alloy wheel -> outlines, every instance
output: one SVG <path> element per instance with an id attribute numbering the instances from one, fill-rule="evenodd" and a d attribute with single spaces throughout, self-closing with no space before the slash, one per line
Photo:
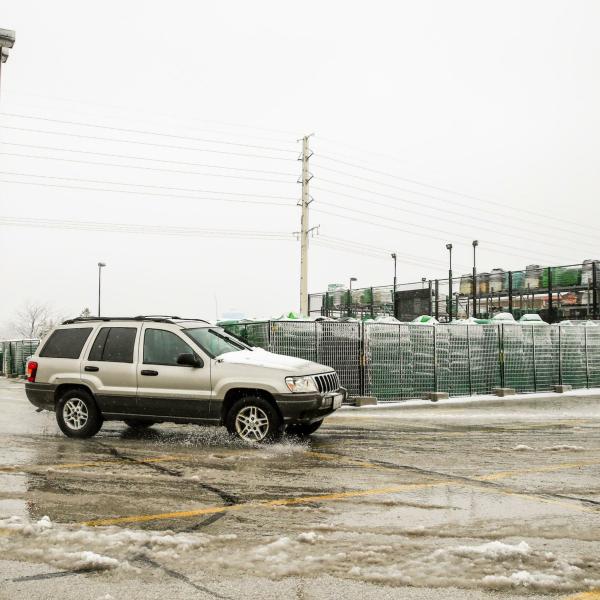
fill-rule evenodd
<path id="1" fill-rule="evenodd" d="M 63 417 L 65 422 L 71 429 L 78 430 L 83 428 L 87 424 L 89 415 L 87 406 L 83 400 L 76 398 L 72 398 L 66 401 L 63 408 Z"/>
<path id="2" fill-rule="evenodd" d="M 243 408 L 237 413 L 235 421 L 236 431 L 241 438 L 247 441 L 262 441 L 268 434 L 270 424 L 268 415 L 260 408 L 256 406 L 251 405 Z"/>

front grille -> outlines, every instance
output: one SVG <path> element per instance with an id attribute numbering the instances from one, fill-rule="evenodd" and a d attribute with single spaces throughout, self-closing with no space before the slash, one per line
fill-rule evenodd
<path id="1" fill-rule="evenodd" d="M 317 387 L 320 393 L 327 393 L 332 392 L 338 390 L 340 386 L 338 376 L 336 372 L 326 373 L 327 374 L 315 375 L 314 377 Z"/>

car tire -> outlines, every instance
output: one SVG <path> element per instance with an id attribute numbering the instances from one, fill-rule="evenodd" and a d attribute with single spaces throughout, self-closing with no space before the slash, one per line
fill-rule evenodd
<path id="1" fill-rule="evenodd" d="M 65 392 L 60 398 L 56 406 L 56 417 L 59 427 L 66 436 L 76 438 L 88 438 L 94 436 L 100 429 L 103 423 L 103 419 L 94 399 L 90 393 L 82 389 L 72 389 Z"/>
<path id="2" fill-rule="evenodd" d="M 148 428 L 154 424 L 154 422 L 150 421 L 131 419 L 124 419 L 124 423 L 130 428 L 138 430 L 142 430 Z"/>
<path id="3" fill-rule="evenodd" d="M 305 437 L 310 435 L 317 431 L 323 423 L 323 418 L 321 420 L 306 424 L 302 423 L 288 425 L 285 432 L 289 435 L 301 437 Z"/>
<path id="4" fill-rule="evenodd" d="M 245 441 L 254 442 L 260 442 L 273 441 L 281 437 L 283 430 L 282 420 L 276 408 L 265 399 L 255 396 L 246 396 L 235 402 L 228 413 L 225 422 L 226 427 L 229 433 Z"/>

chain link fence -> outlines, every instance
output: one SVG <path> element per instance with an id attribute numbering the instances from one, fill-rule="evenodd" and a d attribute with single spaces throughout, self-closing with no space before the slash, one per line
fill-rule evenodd
<path id="1" fill-rule="evenodd" d="M 511 323 L 470 324 L 459 321 L 431 326 L 411 323 L 308 321 L 271 321 L 262 323 L 224 324 L 225 328 L 253 344 L 277 353 L 295 356 L 330 366 L 338 372 L 342 385 L 348 389 L 351 396 L 365 395 L 374 396 L 381 402 L 417 398 L 428 392 L 446 392 L 451 396 L 491 393 L 495 387 L 510 387 L 519 392 L 551 391 L 555 385 L 568 384 L 575 388 L 600 387 L 600 326 L 590 321 L 575 324 Z"/>
<path id="2" fill-rule="evenodd" d="M 19 376 L 24 376 L 26 369 L 26 363 L 28 358 L 33 355 L 39 344 L 39 340 L 35 339 L 30 339 L 26 340 L 22 340 L 0 341 L 0 372 L 6 375 Z"/>

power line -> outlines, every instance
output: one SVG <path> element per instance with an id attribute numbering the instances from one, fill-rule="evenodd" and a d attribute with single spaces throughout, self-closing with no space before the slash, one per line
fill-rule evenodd
<path id="1" fill-rule="evenodd" d="M 445 262 L 433 259 L 428 259 L 418 256 L 400 252 L 390 249 L 386 249 L 368 244 L 361 243 L 354 240 L 350 240 L 319 234 L 314 241 L 316 242 L 325 241 L 346 246 L 357 254 L 361 254 L 363 250 L 365 250 L 376 254 L 380 257 L 384 258 L 389 261 L 391 253 L 394 252 L 397 256 L 402 258 L 411 263 L 435 268 L 448 266 Z M 457 265 L 462 267 L 464 265 Z"/>
<path id="2" fill-rule="evenodd" d="M 201 138 L 190 136 L 185 136 L 147 130 L 143 130 L 128 128 L 124 128 L 84 122 L 72 121 L 56 119 L 45 117 L 15 113 L 0 112 L 0 115 L 15 118 L 41 121 L 76 126 L 88 127 L 103 130 L 147 135 L 207 143 L 214 143 L 232 146 L 281 152 L 297 154 L 297 150 L 284 149 L 276 147 L 248 144 L 213 139 Z"/>
<path id="3" fill-rule="evenodd" d="M 264 131 L 285 136 L 286 139 L 276 138 L 266 138 L 245 132 L 243 135 L 269 141 L 274 141 L 283 143 L 289 140 L 289 136 L 296 136 L 296 132 L 252 125 L 219 121 L 204 119 L 199 119 L 194 115 L 187 115 L 188 120 L 184 121 L 168 113 L 158 113 L 146 111 L 152 118 L 159 117 L 162 123 L 165 118 L 177 121 L 188 127 L 190 126 L 190 120 L 196 123 L 206 123 L 233 128 L 253 129 L 259 131 Z M 131 114 L 131 109 L 122 106 L 85 101 L 80 99 L 66 98 L 36 94 L 29 94 L 16 92 L 17 95 L 26 96 L 47 100 L 64 102 L 70 104 L 98 107 L 124 113 L 128 113 L 128 119 Z M 138 117 L 140 113 L 140 108 L 136 107 L 134 116 Z M 218 133 L 225 133 L 231 136 L 231 132 L 217 130 Z M 194 129 L 202 130 L 203 129 L 193 124 Z M 93 114 L 97 114 L 96 110 Z"/>
<path id="4" fill-rule="evenodd" d="M 361 242 L 354 240 L 350 240 L 322 234 L 315 237 L 315 241 L 324 240 L 347 245 L 358 250 L 364 249 L 375 252 L 389 259 L 392 252 L 396 253 L 397 256 L 401 256 L 407 259 L 417 261 L 421 264 L 426 263 L 436 266 L 446 266 L 445 262 L 433 259 L 425 259 L 419 256 L 399 252 L 390 248 L 384 248 Z"/>
<path id="5" fill-rule="evenodd" d="M 1 183 L 21 185 L 27 185 L 41 187 L 87 191 L 135 195 L 162 198 L 170 198 L 190 200 L 199 200 L 246 204 L 259 204 L 269 206 L 275 206 L 288 207 L 293 206 L 287 203 L 262 201 L 245 200 L 230 198 L 220 198 L 162 193 L 153 193 L 129 190 L 118 190 L 80 186 L 74 186 L 59 184 L 53 184 L 37 182 L 19 181 L 0 179 Z"/>
<path id="6" fill-rule="evenodd" d="M 422 209 L 423 205 L 417 201 L 391 195 L 365 188 L 333 180 L 319 178 L 321 181 L 353 189 L 359 191 L 391 199 L 420 207 Z M 436 212 L 458 215 L 463 218 L 466 217 L 473 220 L 496 224 L 497 222 L 477 216 L 469 215 L 465 215 L 460 212 L 429 205 L 425 207 Z M 410 190 L 387 184 L 382 184 L 405 192 L 412 193 L 442 202 L 449 202 L 445 199 L 421 192 L 413 192 Z M 548 229 L 554 229 L 580 237 L 581 233 L 555 226 L 544 226 Z M 511 229 L 518 229 L 530 233 L 532 230 L 514 225 L 514 218 L 510 225 Z M 486 214 L 494 214 L 503 218 L 509 218 L 509 215 L 487 210 Z M 462 206 L 470 210 L 473 208 L 468 205 L 454 202 L 459 206 Z M 355 196 L 348 196 L 363 201 L 366 199 Z M 377 181 L 368 179 L 368 181 L 378 183 Z M 396 207 L 385 205 L 392 208 Z"/>
<path id="7" fill-rule="evenodd" d="M 369 200 L 329 189 L 315 186 L 316 190 L 327 192 L 337 196 L 352 198 L 369 204 L 373 204 L 405 213 L 418 215 L 422 217 L 423 213 L 419 211 L 407 209 L 370 199 Z M 513 229 L 525 231 L 531 236 L 541 236 L 545 239 L 539 241 L 547 242 L 547 237 L 540 233 L 534 231 L 526 230 L 517 226 L 513 227 L 511 224 L 511 231 L 503 231 L 497 227 L 492 229 L 480 225 L 476 225 L 477 229 L 491 232 L 497 235 L 501 235 L 511 237 Z M 462 227 L 467 227 L 468 225 L 460 221 L 452 220 L 445 218 L 444 223 L 456 224 Z M 566 245 L 554 242 L 553 245 L 569 249 L 570 247 Z M 486 222 L 494 223 L 493 221 L 487 220 L 482 220 Z M 419 203 L 410 203 L 417 205 Z M 331 206 L 340 206 L 333 204 Z M 443 210 L 436 208 L 434 210 Z"/>
<path id="8" fill-rule="evenodd" d="M 493 205 L 503 207 L 504 203 L 491 200 L 460 192 L 447 188 L 430 184 L 420 181 L 396 175 L 383 171 L 348 162 L 325 155 L 317 154 L 318 157 L 354 168 L 356 168 L 395 179 L 411 183 L 439 191 Z M 520 212 L 530 214 L 538 218 L 543 218 L 552 220 L 554 218 L 520 207 Z M 566 223 L 568 223 L 577 227 L 581 227 L 580 224 L 562 219 Z"/>
<path id="9" fill-rule="evenodd" d="M 181 146 L 169 144 L 162 144 L 135 140 L 121 139 L 98 136 L 93 136 L 56 131 L 52 131 L 3 125 L 0 125 L 0 128 L 9 130 L 33 133 L 38 133 L 52 135 L 58 135 L 67 137 L 97 141 L 104 141 L 114 143 L 124 143 L 135 144 L 143 146 L 181 150 L 201 152 L 232 156 L 238 156 L 248 158 L 257 158 L 261 159 L 290 161 L 290 158 L 277 156 L 272 156 L 248 153 L 233 152 L 187 146 Z"/>
<path id="10" fill-rule="evenodd" d="M 51 160 L 61 162 L 65 162 L 98 166 L 125 168 L 135 169 L 156 172 L 163 172 L 202 176 L 209 177 L 216 177 L 248 181 L 252 181 L 285 184 L 293 183 L 293 181 L 289 181 L 265 178 L 249 177 L 216 173 L 210 173 L 194 171 L 190 171 L 152 167 L 146 167 L 138 165 L 123 165 L 112 163 L 106 163 L 94 161 L 87 161 L 75 159 L 14 153 L 0 151 L 1 155 L 23 158 L 45 160 Z"/>
<path id="11" fill-rule="evenodd" d="M 256 169 L 252 169 L 222 165 L 184 161 L 177 161 L 165 159 L 161 159 L 124 154 L 106 153 L 60 147 L 29 144 L 24 144 L 12 142 L 0 141 L 0 144 L 40 150 L 46 150 L 66 152 L 114 158 L 119 158 L 139 160 L 154 162 L 192 166 L 207 168 L 211 168 L 245 172 L 268 174 L 295 177 L 297 173 Z"/>
<path id="12" fill-rule="evenodd" d="M 76 221 L 53 219 L 6 217 L 0 217 L 0 225 L 72 230 L 103 231 L 114 233 L 128 233 L 172 236 L 181 237 L 218 237 L 227 238 L 287 240 L 293 241 L 292 234 L 285 232 L 225 229 L 194 228 L 157 225 L 143 225 L 123 223 Z"/>
<path id="13" fill-rule="evenodd" d="M 83 183 L 88 183 L 108 185 L 115 185 L 127 187 L 138 187 L 150 189 L 185 191 L 195 193 L 220 194 L 264 199 L 265 198 L 283 200 L 296 201 L 296 197 L 289 197 L 273 195 L 266 195 L 235 192 L 227 192 L 216 190 L 210 190 L 195 188 L 188 188 L 131 183 L 127 182 L 119 182 L 104 180 L 66 177 L 7 171 L 0 171 L 0 175 L 6 175 L 22 177 L 31 177 L 41 179 L 50 179 Z M 286 202 L 285 206 L 291 205 Z"/>
<path id="14" fill-rule="evenodd" d="M 352 217 L 343 214 L 331 212 L 318 207 L 313 209 L 314 211 L 333 216 L 365 224 L 370 224 L 375 226 L 402 232 L 419 237 L 426 237 L 440 241 L 446 241 L 447 237 L 443 238 L 425 233 L 416 232 L 386 224 Z M 527 256 L 504 251 L 506 254 L 530 260 L 531 256 Z M 513 248 L 515 246 L 508 246 L 493 242 L 486 242 L 492 246 L 499 246 Z M 390 221 L 403 222 L 396 219 L 392 219 L 387 217 L 378 217 Z M 377 216 L 363 211 L 353 211 L 372 216 Z M 552 256 L 551 261 L 561 260 Z M 331 205 L 348 210 L 352 210 L 336 205 Z M 457 236 L 466 239 L 472 239 L 465 236 Z M 426 231 L 430 228 L 422 227 Z M 448 233 L 443 231 L 444 234 Z M 324 204 L 322 201 L 320 204 Z"/>

